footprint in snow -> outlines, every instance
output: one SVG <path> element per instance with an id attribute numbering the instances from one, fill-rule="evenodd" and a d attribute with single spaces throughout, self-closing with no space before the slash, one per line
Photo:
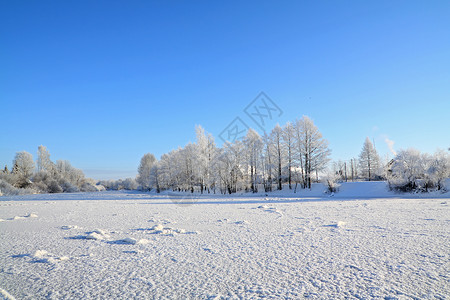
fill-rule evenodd
<path id="1" fill-rule="evenodd" d="M 11 221 L 24 219 L 31 218 L 37 218 L 38 216 L 38 215 L 34 213 L 30 213 L 24 216 L 14 216 L 13 218 L 7 219 L 9 220 L 13 220 Z"/>
<path id="2" fill-rule="evenodd" d="M 146 239 L 139 239 L 139 240 L 132 238 L 128 237 L 120 240 L 112 241 L 107 242 L 110 244 L 120 244 L 129 245 L 133 245 L 140 244 L 138 245 L 148 244 L 150 241 Z"/>
<path id="3" fill-rule="evenodd" d="M 347 224 L 347 222 L 341 221 L 336 222 L 338 223 L 333 224 L 323 225 L 323 227 L 341 228 Z"/>
<path id="4" fill-rule="evenodd" d="M 238 221 L 234 222 L 234 224 L 241 225 L 249 224 L 249 222 L 245 220 L 241 221 Z"/>
<path id="5" fill-rule="evenodd" d="M 188 232 L 184 229 L 175 228 L 169 227 L 165 227 L 161 224 L 157 224 L 150 228 L 139 228 L 135 230 L 146 231 L 150 234 L 156 234 L 160 235 L 173 236 L 177 234 L 198 234 L 198 232 Z"/>
<path id="6" fill-rule="evenodd" d="M 62 230 L 65 230 L 78 229 L 79 227 L 75 225 L 64 225 L 60 227 Z"/>

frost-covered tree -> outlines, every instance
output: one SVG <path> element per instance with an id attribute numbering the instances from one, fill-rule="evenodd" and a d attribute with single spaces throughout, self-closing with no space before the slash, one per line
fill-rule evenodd
<path id="1" fill-rule="evenodd" d="M 434 155 L 424 154 L 415 149 L 409 149 L 405 150 L 400 150 L 390 164 L 387 174 L 388 181 L 391 188 L 403 191 L 423 191 L 427 192 L 431 189 L 435 189 L 440 190 L 446 188 L 444 184 L 446 179 L 450 176 L 450 155 L 444 151 L 437 151 Z"/>
<path id="2" fill-rule="evenodd" d="M 321 133 L 310 118 L 304 115 L 301 119 L 296 121 L 295 128 L 295 134 L 297 138 L 296 142 L 297 146 L 297 152 L 299 164 L 304 182 L 303 183 L 303 187 L 311 188 L 312 177 L 314 173 L 324 170 L 330 159 L 331 150 L 328 147 L 328 141 L 324 139 Z"/>
<path id="3" fill-rule="evenodd" d="M 450 154 L 442 150 L 438 150 L 434 155 L 429 158 L 426 171 L 426 178 L 428 183 L 431 187 L 435 187 L 439 190 L 444 189 L 450 187 L 445 187 L 445 180 L 450 177 Z"/>
<path id="4" fill-rule="evenodd" d="M 406 150 L 400 150 L 397 154 L 393 160 L 388 173 L 388 180 L 391 187 L 397 189 L 404 191 L 409 191 L 413 190 L 417 188 L 418 180 L 423 178 L 425 170 L 423 163 L 422 156 L 419 150 L 413 149 L 408 149 Z"/>
<path id="5" fill-rule="evenodd" d="M 273 191 L 272 190 L 273 173 L 274 167 L 274 148 L 271 142 L 270 136 L 266 134 L 263 137 L 263 172 L 263 183 L 265 192 Z"/>
<path id="6" fill-rule="evenodd" d="M 54 165 L 52 161 L 50 159 L 50 154 L 46 147 L 42 145 L 41 144 L 38 148 L 37 166 L 38 172 L 45 171 L 51 173 L 53 173 L 54 169 Z"/>
<path id="7" fill-rule="evenodd" d="M 248 177 L 249 179 L 250 188 L 255 194 L 258 190 L 258 174 L 263 146 L 262 140 L 260 135 L 254 130 L 250 128 L 247 133 L 247 134 L 243 139 L 243 144 L 245 148 L 244 150 L 245 156 L 245 163 L 247 166 L 246 170 L 250 173 Z"/>
<path id="8" fill-rule="evenodd" d="M 218 157 L 218 167 L 217 169 L 220 180 L 220 188 L 222 193 L 229 193 L 229 194 L 237 192 L 243 185 L 243 181 L 244 176 L 241 167 L 242 163 L 243 151 L 244 147 L 242 141 L 237 141 L 232 144 L 229 143 L 225 144 Z"/>
<path id="9" fill-rule="evenodd" d="M 202 194 L 204 190 L 210 191 L 211 186 L 214 186 L 215 178 L 211 175 L 212 169 L 216 154 L 216 148 L 214 138 L 210 133 L 206 133 L 204 129 L 200 126 L 196 126 L 197 150 L 197 159 L 199 170 L 200 190 Z"/>
<path id="10" fill-rule="evenodd" d="M 147 190 L 151 190 L 151 172 L 152 168 L 156 161 L 156 159 L 153 154 L 149 153 L 146 153 L 141 159 L 140 164 L 138 168 L 138 172 L 137 181 L 141 186 L 142 189 Z"/>
<path id="11" fill-rule="evenodd" d="M 20 151 L 22 152 L 17 152 L 13 164 L 13 173 L 16 177 L 17 181 L 16 182 L 16 187 L 23 188 L 27 186 L 31 183 L 30 179 L 33 174 L 35 168 L 35 164 L 33 158 L 31 154 L 25 151 Z"/>
<path id="12" fill-rule="evenodd" d="M 368 137 L 367 137 L 364 143 L 363 147 L 359 156 L 359 164 L 361 175 L 362 176 L 370 181 L 376 177 L 376 175 L 380 175 L 379 170 L 380 166 L 379 165 L 380 159 L 378 154 L 374 146 Z"/>
<path id="13" fill-rule="evenodd" d="M 284 155 L 284 150 L 282 146 L 282 139 L 283 131 L 281 127 L 277 124 L 271 132 L 271 142 L 274 148 L 275 152 L 276 167 L 277 173 L 277 188 L 278 190 L 282 190 L 282 163 Z"/>
<path id="14" fill-rule="evenodd" d="M 154 188 L 155 188 L 157 193 L 160 193 L 161 189 L 160 182 L 161 181 L 160 178 L 161 176 L 159 170 L 159 162 L 157 162 L 152 166 L 150 174 L 150 185 Z"/>
<path id="15" fill-rule="evenodd" d="M 282 137 L 283 145 L 286 155 L 288 178 L 289 189 L 292 189 L 292 169 L 293 159 L 294 147 L 295 131 L 293 125 L 289 122 L 287 122 L 285 126 L 283 128 Z"/>

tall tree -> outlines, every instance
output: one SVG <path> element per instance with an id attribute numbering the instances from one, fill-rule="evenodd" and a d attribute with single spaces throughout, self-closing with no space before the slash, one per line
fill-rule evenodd
<path id="1" fill-rule="evenodd" d="M 282 190 L 282 162 L 283 156 L 282 137 L 283 131 L 281 127 L 277 124 L 274 128 L 271 133 L 271 141 L 274 147 L 276 155 L 277 169 L 277 188 L 278 190 Z"/>
<path id="2" fill-rule="evenodd" d="M 248 166 L 247 171 L 249 168 L 250 174 L 249 180 L 250 182 L 250 188 L 255 194 L 258 190 L 257 187 L 258 181 L 258 177 L 257 168 L 259 164 L 261 157 L 261 153 L 263 146 L 262 140 L 259 134 L 254 130 L 250 128 L 247 133 L 243 140 L 243 144 L 244 143 L 247 160 L 246 162 Z"/>
<path id="3" fill-rule="evenodd" d="M 283 129 L 282 137 L 283 143 L 283 144 L 287 158 L 287 165 L 288 179 L 289 189 L 292 189 L 292 164 L 293 160 L 294 144 L 295 131 L 293 125 L 289 122 L 287 122 Z"/>
<path id="4" fill-rule="evenodd" d="M 265 133 L 263 137 L 264 150 L 263 151 L 263 160 L 264 186 L 265 192 L 273 191 L 272 190 L 272 179 L 273 181 L 272 173 L 274 168 L 273 163 L 274 159 L 273 158 L 273 146 L 271 142 L 270 136 Z"/>
<path id="5" fill-rule="evenodd" d="M 367 136 L 363 146 L 363 147 L 359 156 L 359 160 L 360 168 L 362 174 L 361 175 L 370 181 L 374 178 L 379 168 L 379 163 L 380 159 L 376 150 L 372 143 Z"/>
<path id="6" fill-rule="evenodd" d="M 151 190 L 151 180 L 152 168 L 155 163 L 156 163 L 156 159 L 153 154 L 149 153 L 146 153 L 141 159 L 140 164 L 138 168 L 138 173 L 137 182 L 141 185 L 142 189 Z"/>
<path id="7" fill-rule="evenodd" d="M 301 119 L 296 122 L 297 141 L 299 150 L 301 167 L 304 171 L 305 186 L 311 189 L 311 177 L 314 172 L 318 173 L 320 171 L 324 170 L 330 159 L 329 158 L 331 151 L 328 147 L 328 141 L 324 139 L 321 133 L 310 118 L 304 115 Z"/>
<path id="8" fill-rule="evenodd" d="M 38 148 L 37 167 L 39 172 L 44 171 L 48 171 L 46 172 L 52 173 L 54 166 L 53 162 L 50 160 L 50 156 L 49 152 L 45 146 L 41 145 Z"/>
<path id="9" fill-rule="evenodd" d="M 199 166 L 199 171 L 200 189 L 202 194 L 204 190 L 210 191 L 211 185 L 214 185 L 214 178 L 211 173 L 212 166 L 216 152 L 216 148 L 213 136 L 209 133 L 206 133 L 204 129 L 200 125 L 196 126 L 197 150 L 197 159 Z"/>

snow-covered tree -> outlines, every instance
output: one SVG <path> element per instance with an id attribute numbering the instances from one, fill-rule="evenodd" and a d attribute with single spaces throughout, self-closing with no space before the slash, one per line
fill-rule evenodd
<path id="1" fill-rule="evenodd" d="M 146 153 L 141 159 L 140 164 L 138 168 L 138 171 L 137 182 L 141 185 L 142 189 L 147 190 L 151 190 L 151 172 L 152 168 L 156 161 L 156 159 L 153 154 L 149 153 Z"/>
<path id="2" fill-rule="evenodd" d="M 35 168 L 35 164 L 33 158 L 31 154 L 25 151 L 20 151 L 22 152 L 17 152 L 13 164 L 13 174 L 17 177 L 16 186 L 22 188 L 27 186 L 31 183 L 30 179 L 33 174 Z"/>
<path id="3" fill-rule="evenodd" d="M 282 136 L 283 146 L 286 154 L 288 179 L 289 189 L 292 189 L 292 173 L 294 146 L 295 134 L 295 130 L 293 126 L 289 121 L 283 128 Z"/>
<path id="4" fill-rule="evenodd" d="M 277 188 L 278 190 L 282 190 L 282 163 L 284 155 L 284 150 L 282 146 L 282 139 L 283 131 L 281 127 L 277 124 L 271 132 L 271 142 L 274 148 L 275 152 L 276 167 L 277 173 Z"/>
<path id="5" fill-rule="evenodd" d="M 424 176 L 425 169 L 424 167 L 421 152 L 415 149 L 409 149 L 407 150 L 400 150 L 397 154 L 393 160 L 389 170 L 388 179 L 389 183 L 392 188 L 398 189 L 404 191 L 409 191 L 413 190 L 417 188 L 418 180 Z"/>
<path id="6" fill-rule="evenodd" d="M 206 133 L 204 129 L 200 126 L 196 126 L 197 148 L 197 159 L 199 170 L 200 190 L 202 194 L 204 190 L 210 191 L 211 186 L 214 186 L 214 176 L 211 175 L 213 162 L 214 162 L 216 154 L 216 149 L 215 142 L 213 137 L 210 133 Z"/>
<path id="7" fill-rule="evenodd" d="M 359 156 L 359 164 L 361 173 L 361 177 L 362 176 L 370 181 L 374 179 L 377 175 L 381 175 L 379 173 L 380 164 L 379 166 L 380 159 L 378 154 L 375 148 L 369 138 L 367 137 L 364 143 L 363 147 Z"/>
<path id="8" fill-rule="evenodd" d="M 445 180 L 450 177 L 450 154 L 443 150 L 439 150 L 432 156 L 431 156 L 428 162 L 426 173 L 426 177 L 429 185 L 435 187 L 439 190 L 443 189 L 450 188 L 450 187 L 445 187 Z"/>
<path id="9" fill-rule="evenodd" d="M 272 190 L 273 173 L 274 167 L 274 148 L 271 142 L 271 139 L 269 135 L 265 134 L 263 137 L 263 183 L 265 192 L 273 191 Z"/>
<path id="10" fill-rule="evenodd" d="M 249 180 L 250 188 L 255 194 L 258 190 L 258 174 L 261 158 L 261 154 L 263 147 L 262 139 L 258 133 L 254 130 L 250 128 L 247 133 L 247 135 L 243 138 L 243 142 L 245 149 L 244 151 L 246 155 L 246 161 L 247 169 L 250 173 Z"/>
<path id="11" fill-rule="evenodd" d="M 229 194 L 237 192 L 243 185 L 242 181 L 244 177 L 241 167 L 242 163 L 243 151 L 244 147 L 242 141 L 237 141 L 232 144 L 229 143 L 225 144 L 218 157 L 218 169 L 217 169 L 220 180 L 220 188 L 222 193 L 229 193 Z"/>
<path id="12" fill-rule="evenodd" d="M 428 191 L 431 189 L 435 189 L 440 190 L 446 188 L 444 185 L 445 181 L 450 175 L 450 155 L 444 151 L 437 151 L 434 155 L 424 154 L 415 149 L 409 149 L 407 150 L 400 150 L 390 164 L 387 174 L 388 181 L 391 188 L 403 191 Z"/>
<path id="13" fill-rule="evenodd" d="M 54 165 L 52 161 L 50 160 L 50 156 L 49 152 L 45 146 L 41 145 L 38 148 L 37 166 L 38 172 L 45 171 L 51 173 L 54 171 Z"/>
<path id="14" fill-rule="evenodd" d="M 315 171 L 317 173 L 325 169 L 330 159 L 331 150 L 328 147 L 328 141 L 324 139 L 321 133 L 310 118 L 304 115 L 301 119 L 296 121 L 295 128 L 295 132 L 297 148 L 297 155 L 299 163 L 299 167 L 301 171 L 304 182 L 303 187 L 311 188 L 312 177 Z"/>
<path id="15" fill-rule="evenodd" d="M 157 193 L 160 193 L 161 189 L 160 182 L 161 181 L 160 178 L 161 176 L 159 170 L 159 162 L 156 162 L 151 169 L 150 178 L 150 185 L 155 188 Z"/>

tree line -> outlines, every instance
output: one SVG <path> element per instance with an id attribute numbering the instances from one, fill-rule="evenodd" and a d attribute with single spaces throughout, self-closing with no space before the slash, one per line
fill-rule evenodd
<path id="1" fill-rule="evenodd" d="M 64 160 L 52 161 L 49 152 L 45 146 L 39 146 L 35 163 L 31 154 L 25 151 L 16 153 L 11 171 L 6 167 L 0 174 L 0 194 L 10 195 L 36 193 L 49 193 L 130 189 L 154 190 L 159 193 L 164 190 L 230 194 L 238 192 L 268 192 L 285 188 L 292 190 L 311 188 L 313 182 L 323 181 L 331 193 L 337 191 L 338 181 L 386 180 L 391 189 L 402 191 L 425 191 L 445 189 L 445 181 L 450 175 L 450 154 L 442 149 L 431 155 L 412 149 L 399 151 L 392 159 L 381 159 L 374 145 L 368 137 L 365 141 L 359 156 L 348 161 L 337 161 L 331 162 L 329 144 L 312 120 L 307 115 L 293 122 L 288 122 L 283 126 L 277 125 L 269 132 L 262 135 L 250 128 L 244 137 L 231 143 L 227 142 L 221 148 L 216 145 L 214 137 L 200 126 L 196 126 L 196 141 L 162 155 L 158 161 L 152 153 L 144 154 L 139 164 L 137 177 L 117 180 L 104 180 L 97 182 L 84 176 L 83 172 Z"/>
<path id="2" fill-rule="evenodd" d="M 349 162 L 335 161 L 330 165 L 330 150 L 327 141 L 309 117 L 305 116 L 293 123 L 289 122 L 282 126 L 277 125 L 267 134 L 262 135 L 250 128 L 244 137 L 232 143 L 226 143 L 221 147 L 217 147 L 213 136 L 200 126 L 196 126 L 196 141 L 162 155 L 159 161 L 149 152 L 142 157 L 138 170 L 137 182 L 128 181 L 128 185 L 138 185 L 145 190 L 155 189 L 157 193 L 163 190 L 232 194 L 240 191 L 251 192 L 281 190 L 283 186 L 296 192 L 298 188 L 311 188 L 312 182 L 323 181 L 330 191 L 336 191 L 336 181 L 360 181 L 387 180 L 391 189 L 405 191 L 420 190 L 445 189 L 445 179 L 450 176 L 450 155 L 444 151 L 437 151 L 434 155 L 420 154 L 416 149 L 402 150 L 392 159 L 381 159 L 373 143 L 367 136 L 358 158 L 352 158 Z M 109 184 L 128 188 L 126 182 Z"/>
<path id="3" fill-rule="evenodd" d="M 28 152 L 24 151 L 17 152 L 13 161 L 13 166 L 10 172 L 6 165 L 4 169 L 0 174 L 0 194 L 11 195 L 41 193 L 83 192 L 91 192 L 100 190 L 103 188 L 97 185 L 94 179 L 86 178 L 83 171 L 72 166 L 68 160 L 60 160 L 53 162 L 50 158 L 50 154 L 46 147 L 42 145 L 38 147 L 37 156 L 37 161 L 35 162 L 32 155 Z"/>
<path id="4" fill-rule="evenodd" d="M 305 116 L 293 123 L 289 122 L 282 127 L 277 125 L 267 134 L 261 135 L 253 129 L 249 129 L 246 135 L 232 143 L 228 142 L 221 147 L 217 147 L 213 136 L 205 131 L 201 126 L 196 126 L 196 142 L 162 155 L 159 161 L 149 152 L 142 157 L 138 170 L 137 182 L 143 189 L 160 191 L 165 190 L 231 194 L 240 191 L 250 191 L 255 193 L 261 190 L 269 192 L 275 189 L 281 190 L 285 182 L 290 189 L 310 188 L 313 181 L 318 180 L 319 175 L 326 167 L 330 159 L 331 151 L 328 146 L 328 142 L 309 117 Z"/>

